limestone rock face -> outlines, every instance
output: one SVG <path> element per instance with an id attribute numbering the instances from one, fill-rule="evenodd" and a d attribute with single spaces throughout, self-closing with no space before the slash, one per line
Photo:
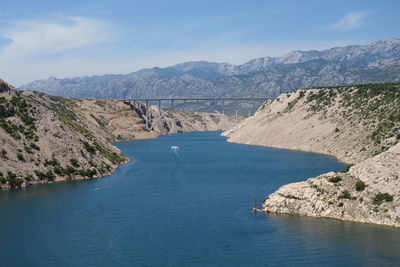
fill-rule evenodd
<path id="1" fill-rule="evenodd" d="M 351 167 L 348 173 L 327 173 L 315 178 L 311 178 L 304 182 L 294 183 L 283 186 L 264 201 L 263 207 L 277 213 L 297 214 L 309 216 L 334 218 L 344 220 L 378 224 L 391 226 L 400 227 L 400 144 L 398 144 L 389 150 L 355 165 Z M 378 194 L 389 194 L 394 198 L 389 201 L 384 200 L 380 201 L 376 199 Z M 360 180 L 366 184 L 365 190 L 357 191 L 356 184 Z M 329 181 L 335 177 L 341 177 L 340 181 L 335 183 Z M 347 190 L 348 195 L 344 193 Z"/>
<path id="2" fill-rule="evenodd" d="M 400 127 L 400 84 L 388 84 L 378 85 L 369 85 L 319 89 L 299 90 L 291 93 L 283 94 L 274 100 L 266 102 L 255 114 L 241 123 L 237 129 L 230 129 L 223 134 L 229 137 L 228 141 L 249 144 L 322 153 L 335 156 L 342 161 L 353 164 L 368 158 L 396 144 L 400 138 L 397 127 Z"/>

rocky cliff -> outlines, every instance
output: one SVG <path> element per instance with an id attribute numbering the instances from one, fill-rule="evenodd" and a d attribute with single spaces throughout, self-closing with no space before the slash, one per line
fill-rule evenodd
<path id="1" fill-rule="evenodd" d="M 299 90 L 290 94 L 283 94 L 276 99 L 267 103 L 252 117 L 243 122 L 237 130 L 231 130 L 224 133 L 230 137 L 227 141 L 331 154 L 345 162 L 355 164 L 350 169 L 337 173 L 330 172 L 303 182 L 285 185 L 264 200 L 263 207 L 273 212 L 305 215 L 373 223 L 395 226 L 400 226 L 400 191 L 398 190 L 400 173 L 400 84 L 371 84 L 356 86 Z"/>
<path id="2" fill-rule="evenodd" d="M 43 93 L 19 91 L 5 82 L 0 81 L 0 188 L 20 188 L 33 184 L 64 180 L 93 178 L 109 174 L 119 165 L 128 160 L 120 151 L 110 143 L 111 141 L 140 139 L 145 138 L 154 138 L 161 134 L 190 131 L 218 130 L 225 129 L 232 126 L 232 121 L 230 117 L 220 114 L 174 111 L 163 112 L 154 107 L 147 108 L 142 104 L 111 100 L 83 100 L 49 96 Z"/>

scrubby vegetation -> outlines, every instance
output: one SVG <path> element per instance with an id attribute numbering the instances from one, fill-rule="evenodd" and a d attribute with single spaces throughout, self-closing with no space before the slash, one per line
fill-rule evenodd
<path id="1" fill-rule="evenodd" d="M 58 160 L 54 158 L 50 160 L 48 159 L 47 158 L 43 164 L 45 167 L 52 166 L 58 166 L 60 165 Z"/>
<path id="2" fill-rule="evenodd" d="M 347 173 L 353 165 L 351 164 L 349 165 L 344 169 L 339 172 L 343 173 Z"/>
<path id="3" fill-rule="evenodd" d="M 326 88 L 315 93 L 309 94 L 306 101 L 308 103 L 312 103 L 310 110 L 315 113 L 324 109 L 334 104 L 336 100 L 335 98 L 340 94 L 341 98 L 340 100 L 341 104 L 345 109 L 342 111 L 342 115 L 350 121 L 360 119 L 374 128 L 369 138 L 377 145 L 387 138 L 395 136 L 400 128 L 400 83 L 385 83 L 383 84 L 367 84 L 351 86 Z"/>
<path id="4" fill-rule="evenodd" d="M 0 156 L 4 159 L 7 159 L 7 151 L 4 149 L 3 148 L 0 152 Z"/>
<path id="5" fill-rule="evenodd" d="M 38 141 L 38 137 L 35 133 L 36 129 L 34 117 L 30 115 L 33 113 L 33 108 L 21 94 L 18 93 L 12 97 L 10 101 L 9 101 L 3 97 L 0 98 L 0 127 L 16 140 L 21 140 L 22 138 L 21 133 L 26 139 Z M 18 117 L 21 123 L 17 124 L 7 119 L 14 116 Z"/>
<path id="6" fill-rule="evenodd" d="M 365 133 L 363 142 L 360 142 L 360 151 L 366 151 L 373 156 L 385 151 L 394 144 L 400 141 L 400 83 L 385 83 L 381 84 L 367 84 L 348 86 L 330 87 L 312 88 L 315 90 L 305 89 L 300 90 L 298 97 L 293 99 L 282 113 L 290 112 L 297 104 L 301 100 L 309 106 L 308 111 L 310 116 L 316 115 L 325 118 L 332 119 L 332 122 L 337 123 L 337 127 L 334 128 L 333 133 L 337 136 L 343 131 L 343 127 L 348 127 L 347 122 L 352 126 L 358 125 L 364 129 L 368 129 Z M 334 105 L 338 105 L 338 116 L 345 119 L 345 121 L 333 119 L 333 115 L 328 117 L 328 109 Z M 389 145 L 387 143 L 389 138 L 392 138 Z M 345 173 L 348 169 L 342 171 Z"/>
<path id="7" fill-rule="evenodd" d="M 38 179 L 41 180 L 50 180 L 50 181 L 54 179 L 55 177 L 55 176 L 52 170 L 48 170 L 47 172 L 43 172 L 39 171 L 36 170 L 35 173 Z"/>
<path id="8" fill-rule="evenodd" d="M 335 176 L 330 178 L 329 177 L 328 181 L 333 183 L 337 183 L 343 180 L 342 179 L 340 176 Z"/>
<path id="9" fill-rule="evenodd" d="M 363 191 L 366 187 L 365 181 L 364 183 L 362 180 L 357 180 L 356 184 L 355 185 L 356 190 L 359 191 Z"/>
<path id="10" fill-rule="evenodd" d="M 72 166 L 75 167 L 79 167 L 79 163 L 77 159 L 76 158 L 72 158 L 69 160 Z"/>
<path id="11" fill-rule="evenodd" d="M 108 159 L 108 160 L 114 164 L 119 164 L 123 163 L 125 159 L 120 155 L 114 152 L 112 152 L 100 145 L 99 143 L 95 142 L 94 141 L 94 145 L 101 155 Z"/>
<path id="12" fill-rule="evenodd" d="M 339 196 L 338 199 L 352 199 L 352 198 L 348 190 L 344 190 Z"/>
<path id="13" fill-rule="evenodd" d="M 21 161 L 25 161 L 24 157 L 21 153 L 17 153 L 17 159 Z"/>
<path id="14" fill-rule="evenodd" d="M 383 203 L 383 201 L 390 202 L 392 202 L 394 198 L 393 196 L 387 193 L 379 193 L 375 195 L 373 199 L 373 203 L 377 205 L 379 205 Z"/>

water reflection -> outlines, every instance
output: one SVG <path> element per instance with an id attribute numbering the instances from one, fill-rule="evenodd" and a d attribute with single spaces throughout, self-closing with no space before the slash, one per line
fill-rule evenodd
<path id="1" fill-rule="evenodd" d="M 96 181 L 92 180 L 82 180 L 80 181 L 63 181 L 54 183 L 46 184 L 41 184 L 33 185 L 27 188 L 20 190 L 16 190 L 14 189 L 10 190 L 6 190 L 0 191 L 0 205 L 6 202 L 35 197 L 48 194 L 55 193 L 59 193 L 68 191 L 88 186 L 90 184 L 92 184 Z"/>

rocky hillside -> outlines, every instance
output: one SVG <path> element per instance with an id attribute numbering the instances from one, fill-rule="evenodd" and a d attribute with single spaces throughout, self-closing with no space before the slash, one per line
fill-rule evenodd
<path id="1" fill-rule="evenodd" d="M 228 141 L 233 142 L 322 153 L 333 155 L 345 162 L 354 164 L 386 150 L 398 142 L 400 138 L 400 84 L 369 84 L 363 85 L 302 90 L 280 95 L 278 98 L 263 105 L 255 115 L 245 120 L 236 131 L 229 131 L 224 134 L 230 137 Z"/>
<path id="2" fill-rule="evenodd" d="M 301 88 L 307 88 L 320 86 L 344 85 L 377 82 L 387 82 L 400 81 L 400 39 L 390 39 L 372 43 L 368 45 L 355 45 L 343 47 L 337 47 L 321 51 L 294 51 L 280 57 L 265 57 L 252 60 L 242 65 L 236 65 L 201 61 L 182 63 L 171 67 L 161 68 L 145 69 L 125 75 L 109 75 L 61 79 L 53 78 L 35 81 L 20 88 L 24 90 L 37 90 L 53 95 L 83 98 L 107 98 L 120 99 L 146 97 L 173 97 L 242 96 L 276 96 L 283 92 L 291 91 Z"/>
<path id="3" fill-rule="evenodd" d="M 147 110 L 144 104 L 110 100 L 83 100 L 49 96 L 43 93 L 19 91 L 1 80 L 0 82 L 0 188 L 19 188 L 34 184 L 61 180 L 93 178 L 109 174 L 119 165 L 128 160 L 117 148 L 110 144 L 111 141 L 145 138 L 153 138 L 161 134 L 188 131 L 213 130 L 225 129 L 232 126 L 232 121 L 229 117 L 219 114 L 209 114 L 190 112 L 169 112 L 159 119 L 160 110 L 152 107 Z"/>
<path id="4" fill-rule="evenodd" d="M 278 213 L 297 214 L 373 223 L 396 226 L 400 226 L 400 193 L 399 189 L 400 162 L 400 84 L 375 84 L 303 90 L 281 95 L 275 100 L 268 102 L 252 117 L 243 122 L 238 129 L 224 132 L 231 138 L 227 141 L 323 153 L 333 155 L 345 162 L 356 164 L 347 170 L 337 173 L 328 173 L 303 182 L 286 185 L 265 199 L 263 209 Z"/>

